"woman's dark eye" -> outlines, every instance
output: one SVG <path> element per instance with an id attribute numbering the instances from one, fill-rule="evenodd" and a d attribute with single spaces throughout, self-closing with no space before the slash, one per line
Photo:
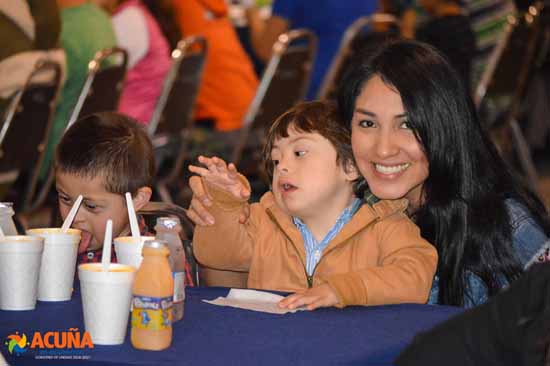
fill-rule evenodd
<path id="1" fill-rule="evenodd" d="M 411 127 L 408 121 L 404 121 L 400 124 L 400 128 L 405 129 L 411 129 Z"/>
<path id="2" fill-rule="evenodd" d="M 365 128 L 369 128 L 374 127 L 375 123 L 371 120 L 363 120 L 359 121 L 359 126 Z"/>
<path id="3" fill-rule="evenodd" d="M 274 166 L 277 166 L 279 164 L 279 160 L 272 160 Z"/>
<path id="4" fill-rule="evenodd" d="M 299 150 L 301 151 L 295 151 L 294 154 L 299 157 L 304 156 L 306 153 L 306 151 L 305 151 Z"/>

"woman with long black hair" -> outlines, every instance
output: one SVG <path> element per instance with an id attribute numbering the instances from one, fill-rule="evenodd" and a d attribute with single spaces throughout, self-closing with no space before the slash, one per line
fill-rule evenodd
<path id="1" fill-rule="evenodd" d="M 396 40 L 369 52 L 366 56 L 360 57 L 344 78 L 339 93 L 339 106 L 344 120 L 351 130 L 354 156 L 372 194 L 382 199 L 395 199 L 405 197 L 409 199 L 409 214 L 420 228 L 423 236 L 438 249 L 439 263 L 429 302 L 470 307 L 481 303 L 519 277 L 525 268 L 541 256 L 550 230 L 548 215 L 541 201 L 523 185 L 506 165 L 478 121 L 472 102 L 457 73 L 440 53 L 428 45 L 413 41 Z"/>

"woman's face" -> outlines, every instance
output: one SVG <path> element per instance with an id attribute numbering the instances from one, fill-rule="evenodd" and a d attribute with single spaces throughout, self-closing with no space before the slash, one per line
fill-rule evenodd
<path id="1" fill-rule="evenodd" d="M 407 115 L 404 109 L 400 95 L 384 83 L 379 76 L 374 76 L 364 86 L 356 100 L 354 113 L 352 119 L 352 147 L 358 168 L 366 180 L 373 194 L 382 199 L 391 199 L 408 198 L 412 210 L 416 208 L 422 203 L 422 187 L 429 174 L 429 164 L 422 146 L 417 140 L 413 131 L 409 128 Z"/>

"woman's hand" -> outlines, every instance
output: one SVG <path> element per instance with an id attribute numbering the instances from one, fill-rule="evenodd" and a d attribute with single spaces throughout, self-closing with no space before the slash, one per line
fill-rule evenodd
<path id="1" fill-rule="evenodd" d="M 307 290 L 290 295 L 285 298 L 278 303 L 278 306 L 282 308 L 293 309 L 306 305 L 308 310 L 313 310 L 320 307 L 330 307 L 338 304 L 338 297 L 332 288 L 327 283 L 319 286 L 315 286 Z"/>
<path id="2" fill-rule="evenodd" d="M 242 183 L 239 179 L 234 164 L 227 165 L 223 160 L 216 157 L 210 158 L 199 156 L 198 161 L 206 166 L 206 168 L 195 166 L 189 166 L 190 171 L 200 175 L 205 180 L 221 189 L 228 191 L 238 198 L 249 198 L 250 192 Z M 193 195 L 187 215 L 191 221 L 200 226 L 209 226 L 215 223 L 214 218 L 208 210 L 212 203 L 212 199 L 208 194 L 204 186 L 201 178 L 197 176 L 192 176 L 189 181 L 189 186 L 193 193 Z M 244 224 L 247 221 L 250 214 L 247 204 L 240 216 L 239 221 Z"/>

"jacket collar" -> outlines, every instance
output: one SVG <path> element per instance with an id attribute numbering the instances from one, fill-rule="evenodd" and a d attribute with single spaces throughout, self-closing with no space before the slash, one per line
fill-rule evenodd
<path id="1" fill-rule="evenodd" d="M 366 203 L 358 210 L 349 223 L 345 225 L 333 240 L 328 245 L 325 249 L 325 252 L 345 242 L 362 230 L 370 225 L 391 215 L 405 211 L 409 202 L 405 199 L 399 199 L 397 200 L 380 200 L 372 204 Z M 302 236 L 299 230 L 292 221 L 292 217 L 284 212 L 276 203 L 272 192 L 268 192 L 261 198 L 260 203 L 267 211 L 270 217 L 289 239 L 293 243 L 304 262 L 306 257 Z"/>

